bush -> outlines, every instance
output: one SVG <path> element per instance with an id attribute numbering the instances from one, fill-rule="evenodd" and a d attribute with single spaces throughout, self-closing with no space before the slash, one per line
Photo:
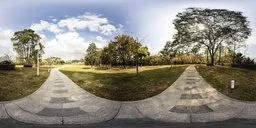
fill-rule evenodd
<path id="1" fill-rule="evenodd" d="M 0 63 L 0 70 L 15 70 L 15 64 L 10 61 L 6 60 L 1 62 Z"/>
<path id="2" fill-rule="evenodd" d="M 246 59 L 246 57 L 241 54 L 243 53 L 237 53 L 235 57 L 234 56 L 235 64 L 242 64 L 247 65 L 250 64 L 248 65 L 254 64 L 254 60 L 248 57 Z"/>
<path id="3" fill-rule="evenodd" d="M 15 64 L 0 64 L 0 70 L 15 70 Z"/>
<path id="4" fill-rule="evenodd" d="M 30 64 L 24 64 L 23 67 L 34 67 Z"/>
<path id="5" fill-rule="evenodd" d="M 232 67 L 243 68 L 256 70 L 256 65 L 254 64 L 231 64 Z"/>

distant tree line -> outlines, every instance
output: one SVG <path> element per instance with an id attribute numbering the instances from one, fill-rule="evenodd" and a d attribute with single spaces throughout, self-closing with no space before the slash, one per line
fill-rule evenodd
<path id="1" fill-rule="evenodd" d="M 118 35 L 113 39 L 115 40 L 110 41 L 107 46 L 101 49 L 96 47 L 95 43 L 91 43 L 87 49 L 86 54 L 84 59 L 86 64 L 93 66 L 94 64 L 95 66 L 108 65 L 110 69 L 113 66 L 122 66 L 127 69 L 127 66 L 145 65 L 146 63 L 146 59 L 150 54 L 147 47 L 146 46 L 142 46 L 140 42 L 132 36 L 124 34 L 120 34 L 122 35 Z"/>
<path id="2" fill-rule="evenodd" d="M 49 66 L 54 65 L 60 65 L 65 63 L 66 62 L 59 57 L 48 57 L 50 58 L 43 59 L 43 60 L 42 64 L 45 65 L 51 65 Z"/>
<path id="3" fill-rule="evenodd" d="M 116 35 L 104 48 L 98 48 L 95 43 L 91 43 L 86 50 L 86 53 L 83 59 L 85 64 L 94 66 L 111 68 L 114 66 L 119 66 L 125 68 L 129 66 L 161 65 L 176 64 L 192 64 L 205 63 L 209 65 L 222 64 L 238 64 L 253 63 L 253 60 L 241 54 L 236 53 L 237 49 L 245 46 L 244 42 L 251 33 L 251 29 L 249 27 L 249 22 L 246 17 L 242 15 L 242 12 L 234 11 L 223 9 L 192 8 L 191 8 L 187 8 L 186 10 L 176 15 L 176 19 L 173 21 L 176 31 L 173 37 L 173 41 L 167 41 L 162 50 L 156 55 L 150 54 L 147 46 L 143 46 L 141 41 L 136 37 L 125 34 Z M 18 61 L 25 64 L 35 64 L 37 59 L 37 55 L 39 52 L 39 57 L 42 62 L 42 54 L 44 53 L 44 47 L 40 40 L 40 36 L 30 29 L 26 29 L 15 32 L 11 39 L 13 43 L 13 47 L 17 54 Z M 50 65 L 53 64 L 61 64 L 65 62 L 62 59 L 57 57 L 52 57 L 44 60 L 44 62 Z M 70 63 L 78 63 L 82 60 L 74 60 L 74 62 L 70 61 Z M 35 49 L 37 44 L 39 44 L 39 50 Z"/>

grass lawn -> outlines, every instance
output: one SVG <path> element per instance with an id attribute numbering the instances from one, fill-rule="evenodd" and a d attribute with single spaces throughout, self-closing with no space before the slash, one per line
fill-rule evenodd
<path id="1" fill-rule="evenodd" d="M 13 100 L 24 97 L 30 94 L 36 90 L 44 83 L 47 78 L 49 74 L 48 72 L 48 68 L 41 68 L 40 71 L 40 77 L 36 76 L 36 69 L 34 68 L 27 68 L 19 67 L 20 66 L 16 67 L 16 69 L 17 70 L 9 71 L 0 70 L 0 101 L 6 101 Z"/>
<path id="2" fill-rule="evenodd" d="M 187 66 L 175 66 L 170 70 L 170 66 L 150 66 L 139 68 L 140 73 L 137 77 L 135 69 L 125 69 L 115 68 L 111 70 L 100 70 L 92 69 L 88 66 L 80 65 L 72 65 L 61 68 L 61 71 L 65 74 L 81 87 L 86 90 L 95 95 L 109 99 L 121 101 L 128 101 L 139 100 L 154 96 L 160 93 L 174 83 L 177 78 L 181 75 Z"/>
<path id="3" fill-rule="evenodd" d="M 230 97 L 241 100 L 252 101 L 256 101 L 256 70 L 251 70 L 239 68 L 226 67 L 208 66 L 197 66 L 197 69 L 203 78 L 215 88 L 222 93 Z M 235 89 L 231 90 L 230 88 L 231 80 L 235 80 Z"/>

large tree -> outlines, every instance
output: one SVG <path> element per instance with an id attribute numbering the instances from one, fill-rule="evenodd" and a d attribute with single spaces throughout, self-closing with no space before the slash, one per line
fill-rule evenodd
<path id="1" fill-rule="evenodd" d="M 40 39 L 41 39 L 39 35 L 35 33 L 32 29 L 26 29 L 19 31 L 15 32 L 11 40 L 13 43 L 13 47 L 15 51 L 16 51 L 18 55 L 21 60 L 25 60 L 25 63 L 28 64 L 32 64 L 34 59 L 35 61 L 37 57 L 37 52 L 39 52 L 39 56 L 41 57 L 44 52 L 43 50 L 44 46 L 43 45 L 40 41 Z M 39 51 L 35 50 L 35 46 L 39 43 L 40 49 Z"/>
<path id="2" fill-rule="evenodd" d="M 147 47 L 145 46 L 143 47 L 141 47 L 139 48 L 137 53 L 140 60 L 140 61 L 141 67 L 143 63 L 143 59 L 149 56 L 150 56 L 150 52 L 149 52 Z"/>
<path id="3" fill-rule="evenodd" d="M 101 59 L 103 64 L 108 64 L 110 67 L 111 70 L 113 63 L 116 63 L 117 59 L 117 53 L 116 44 L 112 43 L 110 43 L 105 47 L 103 48 L 100 56 Z"/>
<path id="4" fill-rule="evenodd" d="M 118 55 L 118 58 L 121 62 L 123 65 L 125 69 L 128 61 L 129 62 L 134 58 L 137 53 L 138 49 L 140 48 L 141 44 L 131 36 L 130 35 L 120 34 L 122 35 L 117 35 L 114 40 L 109 43 L 113 43 L 113 47 L 114 45 Z"/>
<path id="5" fill-rule="evenodd" d="M 189 49 L 193 49 L 193 47 L 197 46 L 201 46 L 205 47 L 208 51 L 210 55 L 211 61 L 211 65 L 214 65 L 214 57 L 220 46 L 224 44 L 229 45 L 235 45 L 243 43 L 247 39 L 251 32 L 251 30 L 249 27 L 249 23 L 246 17 L 241 14 L 243 12 L 231 11 L 224 9 L 213 9 L 193 8 L 189 8 L 185 11 L 177 14 L 177 18 L 174 21 L 175 28 L 177 32 L 174 36 L 174 43 L 181 46 L 186 47 Z"/>
<path id="6" fill-rule="evenodd" d="M 85 58 L 85 62 L 92 66 L 95 65 L 96 65 L 99 60 L 99 49 L 97 48 L 95 43 L 91 43 L 90 45 L 89 43 L 88 49 L 87 47 Z"/>

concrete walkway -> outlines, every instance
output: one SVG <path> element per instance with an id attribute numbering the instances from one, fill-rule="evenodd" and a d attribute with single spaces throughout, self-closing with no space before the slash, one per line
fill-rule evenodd
<path id="1" fill-rule="evenodd" d="M 0 119 L 11 119 L 22 122 L 37 124 L 87 124 L 107 122 L 114 120 L 132 120 L 143 119 L 155 121 L 172 122 L 207 122 L 227 120 L 233 118 L 256 119 L 256 102 L 243 102 L 229 98 L 219 93 L 213 88 L 199 75 L 194 66 L 189 66 L 181 76 L 176 81 L 173 85 L 158 95 L 144 100 L 129 102 L 121 102 L 109 100 L 95 96 L 82 89 L 74 83 L 66 76 L 56 69 L 52 70 L 49 77 L 43 85 L 34 93 L 24 98 L 13 101 L 0 103 Z"/>

